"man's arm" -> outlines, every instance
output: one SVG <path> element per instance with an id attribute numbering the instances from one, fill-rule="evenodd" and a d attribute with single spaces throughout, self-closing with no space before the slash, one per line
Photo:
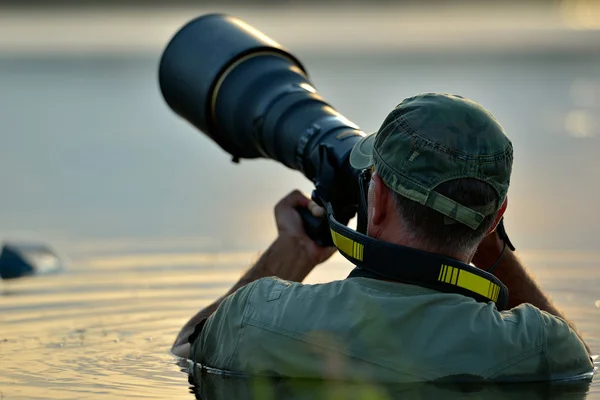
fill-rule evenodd
<path id="1" fill-rule="evenodd" d="M 566 321 L 569 325 L 578 335 L 583 340 L 573 325 L 554 305 L 550 299 L 542 290 L 538 285 L 534 278 L 527 270 L 513 251 L 507 247 L 494 270 L 494 275 L 506 285 L 509 291 L 509 298 L 507 308 L 511 309 L 523 303 L 528 303 L 543 311 L 545 311 Z M 481 269 L 486 270 L 490 268 L 498 258 L 504 246 L 504 242 L 500 238 L 495 230 L 485 238 L 480 245 L 472 261 L 474 265 Z M 591 354 L 589 349 L 586 344 L 586 350 Z"/>
<path id="2" fill-rule="evenodd" d="M 205 308 L 200 311 L 185 324 L 172 347 L 172 353 L 180 357 L 188 358 L 190 346 L 188 338 L 194 331 L 197 324 L 214 313 L 225 298 L 244 286 L 261 278 L 275 276 L 285 280 L 300 282 L 305 279 L 315 266 L 329 258 L 335 252 L 335 248 L 324 248 L 315 244 L 305 233 L 300 216 L 294 208 L 298 206 L 307 207 L 316 216 L 323 216 L 323 210 L 298 191 L 294 191 L 280 201 L 275 208 L 275 216 L 278 232 L 278 237 L 260 258 L 254 266 L 249 269 L 227 293 Z"/>

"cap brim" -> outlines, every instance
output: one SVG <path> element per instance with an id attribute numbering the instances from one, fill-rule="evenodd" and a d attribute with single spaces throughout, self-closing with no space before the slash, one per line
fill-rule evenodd
<path id="1" fill-rule="evenodd" d="M 355 144 L 351 151 L 349 159 L 350 164 L 353 168 L 361 170 L 373 166 L 373 158 L 372 156 L 374 143 L 376 134 L 374 133 L 364 137 L 359 141 Z"/>

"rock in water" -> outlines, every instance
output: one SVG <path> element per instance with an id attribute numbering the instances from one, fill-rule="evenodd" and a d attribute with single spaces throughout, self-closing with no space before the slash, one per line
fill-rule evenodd
<path id="1" fill-rule="evenodd" d="M 48 273 L 54 272 L 62 268 L 62 264 L 60 260 L 47 246 L 37 244 L 27 244 L 23 245 L 11 244 L 5 244 L 0 255 L 0 277 L 3 279 L 11 279 L 30 275 Z"/>

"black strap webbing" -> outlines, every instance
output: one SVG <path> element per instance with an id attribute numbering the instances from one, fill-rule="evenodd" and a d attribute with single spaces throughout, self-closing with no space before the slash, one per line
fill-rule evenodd
<path id="1" fill-rule="evenodd" d="M 333 215 L 331 206 L 328 206 L 329 223 L 334 244 L 347 259 L 362 270 L 381 278 L 430 288 L 438 291 L 462 294 L 483 302 L 494 301 L 498 309 L 502 310 L 506 307 L 508 300 L 508 290 L 504 284 L 493 275 L 470 265 L 454 259 L 374 239 L 353 230 L 336 221 Z"/>

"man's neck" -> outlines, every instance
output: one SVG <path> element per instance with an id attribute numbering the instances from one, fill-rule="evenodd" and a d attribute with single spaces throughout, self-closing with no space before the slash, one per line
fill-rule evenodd
<path id="1" fill-rule="evenodd" d="M 406 231 L 406 228 L 399 231 L 391 232 L 382 231 L 379 237 L 374 237 L 375 239 L 423 251 L 439 255 L 457 260 L 467 264 L 471 262 L 473 254 L 464 254 L 453 252 L 449 252 L 441 250 L 437 247 L 418 239 L 414 234 Z"/>

